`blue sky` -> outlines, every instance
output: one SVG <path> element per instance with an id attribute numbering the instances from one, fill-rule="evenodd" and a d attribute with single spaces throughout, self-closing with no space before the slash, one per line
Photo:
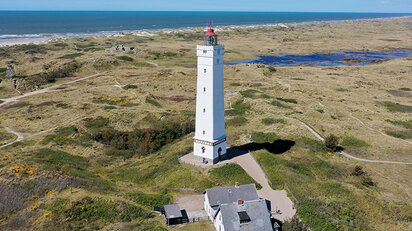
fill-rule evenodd
<path id="1" fill-rule="evenodd" d="M 318 12 L 395 12 L 412 13 L 412 0 L 0 0 L 0 10 L 125 10 L 148 11 L 244 11 L 283 11 Z"/>

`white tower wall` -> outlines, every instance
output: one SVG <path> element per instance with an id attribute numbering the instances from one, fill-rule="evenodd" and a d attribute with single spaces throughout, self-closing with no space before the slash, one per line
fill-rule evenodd
<path id="1" fill-rule="evenodd" d="M 224 45 L 218 45 L 214 46 L 206 45 L 197 45 L 198 67 L 197 85 L 196 108 L 196 125 L 194 141 L 194 156 L 200 159 L 215 163 L 226 156 L 226 138 L 225 129 L 224 106 L 224 76 L 223 71 L 224 67 L 223 63 L 224 51 Z"/>

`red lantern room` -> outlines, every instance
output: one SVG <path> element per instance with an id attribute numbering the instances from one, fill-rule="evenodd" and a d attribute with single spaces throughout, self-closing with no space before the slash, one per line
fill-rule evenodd
<path id="1" fill-rule="evenodd" d="M 212 21 L 210 21 L 210 25 L 208 30 L 206 34 L 204 36 L 204 45 L 214 46 L 218 44 L 217 41 L 217 35 L 214 31 L 212 23 Z"/>

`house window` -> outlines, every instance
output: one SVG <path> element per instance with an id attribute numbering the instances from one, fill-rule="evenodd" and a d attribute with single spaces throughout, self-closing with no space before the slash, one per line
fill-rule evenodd
<path id="1" fill-rule="evenodd" d="M 203 50 L 203 54 L 206 54 L 207 52 L 207 50 Z"/>
<path id="2" fill-rule="evenodd" d="M 206 73 L 206 69 L 204 69 L 204 73 Z"/>

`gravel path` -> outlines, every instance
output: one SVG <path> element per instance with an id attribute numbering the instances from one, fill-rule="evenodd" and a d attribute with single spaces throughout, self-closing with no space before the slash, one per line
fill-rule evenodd
<path id="1" fill-rule="evenodd" d="M 293 203 L 287 195 L 286 190 L 273 190 L 268 183 L 266 176 L 264 172 L 258 162 L 248 153 L 232 158 L 231 161 L 240 165 L 244 169 L 246 173 L 250 176 L 258 183 L 262 186 L 262 189 L 258 190 L 259 197 L 263 198 L 271 202 L 271 211 L 280 210 L 280 214 L 272 214 L 273 217 L 279 220 L 284 221 L 294 216 L 297 210 L 293 208 Z"/>

